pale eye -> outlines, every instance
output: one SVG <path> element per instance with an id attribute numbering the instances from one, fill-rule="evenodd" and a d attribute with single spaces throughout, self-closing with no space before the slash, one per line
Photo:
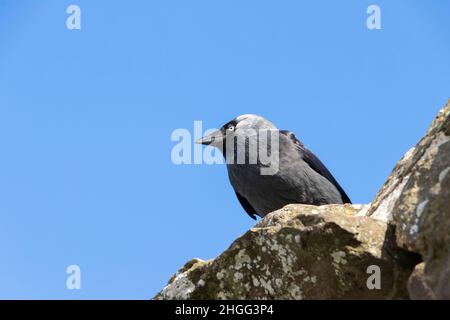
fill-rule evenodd
<path id="1" fill-rule="evenodd" d="M 229 131 L 234 131 L 235 127 L 234 129 L 234 126 L 230 126 L 226 129 Z"/>

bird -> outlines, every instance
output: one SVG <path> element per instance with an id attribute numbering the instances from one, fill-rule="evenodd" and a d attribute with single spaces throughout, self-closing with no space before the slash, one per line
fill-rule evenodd
<path id="1" fill-rule="evenodd" d="M 352 203 L 346 193 L 323 163 L 291 131 L 278 129 L 273 123 L 261 116 L 253 114 L 243 114 L 228 122 L 219 129 L 197 140 L 196 143 L 214 147 L 221 151 L 225 159 L 230 182 L 242 207 L 250 217 L 256 220 L 257 215 L 262 218 L 269 213 L 282 208 L 288 204 L 298 204 L 319 205 Z M 271 163 L 275 168 L 271 174 L 262 174 L 263 169 L 270 169 L 268 163 L 262 161 L 261 149 L 253 148 L 256 152 L 252 152 L 251 146 L 266 144 L 266 155 L 276 155 Z M 277 136 L 273 139 L 269 139 L 268 135 Z"/>

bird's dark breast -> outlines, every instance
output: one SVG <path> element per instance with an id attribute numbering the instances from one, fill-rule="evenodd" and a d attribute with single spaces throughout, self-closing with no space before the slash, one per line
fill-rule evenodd
<path id="1" fill-rule="evenodd" d="M 235 191 L 247 200 L 257 213 L 262 217 L 271 212 L 281 208 L 290 203 L 308 203 L 307 187 L 301 188 L 302 181 L 297 181 L 295 187 L 278 174 L 270 175 L 262 175 L 260 167 L 256 165 L 240 164 L 231 164 L 227 166 L 230 181 Z"/>
<path id="2" fill-rule="evenodd" d="M 271 212 L 279 209 L 289 204 L 296 203 L 316 205 L 320 205 L 334 203 L 342 203 L 342 200 L 337 189 L 325 178 L 310 168 L 302 160 L 297 160 L 294 167 L 289 162 L 289 171 L 287 167 L 288 164 L 286 160 L 293 160 L 282 157 L 279 170 L 275 175 L 261 175 L 261 166 L 246 164 L 228 164 L 227 167 L 230 181 L 235 191 L 248 202 L 257 214 L 262 217 Z"/>

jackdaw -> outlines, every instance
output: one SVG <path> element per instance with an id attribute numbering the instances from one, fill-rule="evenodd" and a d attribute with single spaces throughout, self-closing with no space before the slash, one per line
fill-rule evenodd
<path id="1" fill-rule="evenodd" d="M 278 130 L 273 123 L 258 115 L 246 114 L 237 117 L 219 129 L 200 139 L 196 143 L 213 146 L 220 150 L 225 157 L 229 179 L 240 203 L 251 218 L 256 219 L 256 215 L 262 217 L 288 204 L 295 203 L 317 205 L 352 203 L 343 189 L 322 162 L 291 132 L 286 130 Z"/>

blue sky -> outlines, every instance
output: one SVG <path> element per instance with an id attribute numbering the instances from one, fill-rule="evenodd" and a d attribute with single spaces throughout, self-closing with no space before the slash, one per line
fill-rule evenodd
<path id="1" fill-rule="evenodd" d="M 435 115 L 450 96 L 450 26 L 448 1 L 360 1 L 263 1 L 259 0 L 233 1 L 90 1 L 84 0 L 34 1 L 0 0 L 0 298 L 31 299 L 149 299 L 164 286 L 172 274 L 192 257 L 213 258 L 254 223 L 241 208 L 231 188 L 224 165 L 174 165 L 171 160 L 171 133 L 178 128 L 193 130 L 193 120 L 203 120 L 204 129 L 218 127 L 241 113 L 257 113 L 269 118 L 280 128 L 294 131 L 327 165 L 355 203 L 369 203 L 399 158 L 420 139 Z M 366 9 L 372 3 L 381 7 L 382 30 L 366 29 Z M 82 290 L 67 290 L 66 285 L 66 267 L 73 264 L 80 265 Z M 81 7 L 81 30 L 67 30 L 66 9 L 72 3 Z"/>

